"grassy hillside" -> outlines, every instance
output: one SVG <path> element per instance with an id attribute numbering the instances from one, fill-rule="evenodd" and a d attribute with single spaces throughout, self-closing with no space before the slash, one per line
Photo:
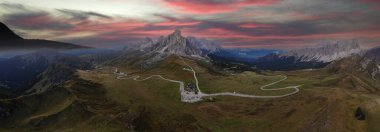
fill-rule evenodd
<path id="1" fill-rule="evenodd" d="M 276 99 L 251 99 L 236 97 L 217 97 L 212 101 L 205 100 L 205 101 L 193 104 L 181 103 L 179 97 L 178 84 L 158 79 L 154 79 L 140 82 L 131 80 L 117 80 L 114 75 L 109 74 L 112 69 L 104 69 L 100 71 L 92 72 L 80 72 L 81 77 L 88 80 L 101 83 L 104 87 L 109 98 L 127 106 L 135 108 L 143 106 L 148 107 L 149 113 L 161 113 L 159 114 L 150 114 L 149 120 L 150 128 L 163 131 L 172 130 L 221 131 L 247 131 L 251 130 L 266 131 L 286 130 L 291 131 L 334 131 L 338 130 L 345 131 L 365 131 L 367 127 L 366 122 L 357 120 L 353 115 L 356 109 L 360 105 L 361 97 L 346 89 L 342 89 L 338 87 L 337 82 L 341 76 L 337 75 L 330 76 L 326 71 L 297 71 L 288 73 L 282 72 L 272 72 L 262 75 L 251 72 L 246 72 L 234 75 L 220 75 L 210 74 L 207 69 L 198 65 L 196 61 L 186 60 L 197 72 L 200 82 L 201 90 L 206 93 L 221 92 L 231 92 L 235 91 L 249 94 L 270 95 L 283 94 L 290 91 L 264 92 L 257 90 L 259 86 L 281 79 L 278 74 L 286 75 L 290 78 L 272 88 L 303 84 L 301 92 L 293 96 Z M 159 74 L 172 79 L 181 80 L 192 77 L 186 77 L 186 71 L 182 71 L 183 63 L 177 58 L 173 57 L 151 69 L 142 71 L 128 67 L 122 67 L 121 69 L 132 75 L 141 75 L 146 77 L 153 74 Z"/>
<path id="2" fill-rule="evenodd" d="M 136 81 L 129 79 L 116 79 L 113 66 L 90 71 L 76 71 L 79 77 L 56 87 L 50 89 L 38 95 L 26 96 L 11 100 L 0 100 L 0 131 L 133 131 L 256 131 L 356 131 L 379 130 L 375 125 L 378 120 L 377 105 L 372 102 L 377 97 L 377 93 L 366 89 L 362 90 L 347 88 L 344 79 L 347 74 L 339 73 L 333 74 L 328 70 L 296 71 L 290 72 L 265 72 L 260 74 L 252 72 L 245 72 L 233 75 L 227 74 L 218 74 L 210 73 L 209 69 L 200 66 L 197 62 L 185 58 L 186 62 L 196 70 L 202 91 L 207 93 L 220 92 L 238 92 L 259 95 L 275 95 L 288 93 L 289 91 L 264 92 L 259 90 L 259 86 L 281 79 L 278 75 L 287 75 L 289 79 L 270 87 L 275 88 L 303 84 L 299 93 L 288 97 L 273 99 L 255 99 L 224 96 L 216 97 L 212 100 L 205 99 L 201 102 L 190 104 L 180 102 L 179 84 L 156 78 L 144 81 Z M 194 81 L 191 72 L 182 69 L 184 66 L 183 61 L 176 57 L 170 58 L 148 70 L 143 70 L 127 65 L 117 65 L 119 71 L 126 72 L 128 76 L 137 75 L 145 77 L 155 74 L 162 75 L 167 78 L 186 81 Z M 354 115 L 357 107 L 361 107 L 368 118 L 364 120 L 357 120 Z"/>

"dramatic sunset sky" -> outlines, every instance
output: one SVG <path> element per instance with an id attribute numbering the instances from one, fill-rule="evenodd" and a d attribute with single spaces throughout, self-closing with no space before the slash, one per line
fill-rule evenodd
<path id="1" fill-rule="evenodd" d="M 177 28 L 181 29 L 184 36 L 191 36 L 213 40 L 224 47 L 239 48 L 269 48 L 286 49 L 320 43 L 330 40 L 343 40 L 358 39 L 364 48 L 380 46 L 380 0 L 0 0 L 0 21 L 8 25 L 17 33 L 25 38 L 38 38 L 62 41 L 85 45 L 105 47 L 126 45 L 140 40 L 146 37 L 156 38 L 162 35 L 167 35 Z"/>

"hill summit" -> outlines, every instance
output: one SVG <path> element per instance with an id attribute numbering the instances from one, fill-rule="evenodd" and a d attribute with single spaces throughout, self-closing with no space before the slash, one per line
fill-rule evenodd
<path id="1" fill-rule="evenodd" d="M 75 49 L 79 49 L 90 48 L 88 47 L 83 46 L 67 43 L 54 41 L 38 39 L 24 39 L 13 32 L 8 26 L 3 23 L 0 22 L 0 51 L 9 50 L 32 50 L 47 49 L 66 50 Z"/>
<path id="2" fill-rule="evenodd" d="M 20 40 L 24 38 L 21 38 L 21 37 L 17 35 L 3 23 L 0 22 L 0 40 Z"/>

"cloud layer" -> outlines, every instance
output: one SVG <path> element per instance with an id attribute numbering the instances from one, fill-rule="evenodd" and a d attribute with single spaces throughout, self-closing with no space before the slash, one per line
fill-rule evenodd
<path id="1" fill-rule="evenodd" d="M 177 28 L 181 28 L 184 35 L 199 37 L 214 40 L 224 47 L 237 48 L 277 48 L 286 49 L 313 44 L 328 40 L 347 39 L 359 39 L 364 47 L 380 46 L 380 3 L 376 0 L 305 0 L 301 1 L 297 0 L 202 0 L 198 1 L 182 0 L 147 0 L 131 1 L 115 0 L 111 1 L 97 0 L 88 0 L 93 4 L 98 3 L 100 8 L 93 8 L 89 10 L 74 6 L 64 6 L 60 7 L 57 1 L 50 3 L 56 8 L 36 6 L 26 0 L 16 0 L 11 2 L 0 2 L 0 17 L 2 21 L 14 29 L 18 33 L 27 38 L 42 38 L 77 43 L 92 46 L 108 47 L 113 46 L 120 46 L 136 42 L 145 37 L 157 38 L 170 33 Z M 135 14 L 125 13 L 120 10 L 127 10 L 118 6 L 124 4 L 128 5 Z M 137 9 L 133 7 L 140 7 L 143 2 L 146 8 Z"/>

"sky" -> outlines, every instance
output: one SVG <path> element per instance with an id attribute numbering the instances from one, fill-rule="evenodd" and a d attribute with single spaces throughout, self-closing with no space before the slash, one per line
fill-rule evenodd
<path id="1" fill-rule="evenodd" d="M 0 0 L 0 21 L 6 24 L 22 37 L 32 39 L 48 39 L 96 47 L 113 47 L 136 43 L 147 37 L 155 38 L 169 34 L 176 29 L 181 29 L 183 35 L 211 40 L 226 48 L 254 48 L 277 49 L 288 49 L 325 43 L 329 41 L 358 39 L 363 48 L 380 46 L 380 0 Z"/>

